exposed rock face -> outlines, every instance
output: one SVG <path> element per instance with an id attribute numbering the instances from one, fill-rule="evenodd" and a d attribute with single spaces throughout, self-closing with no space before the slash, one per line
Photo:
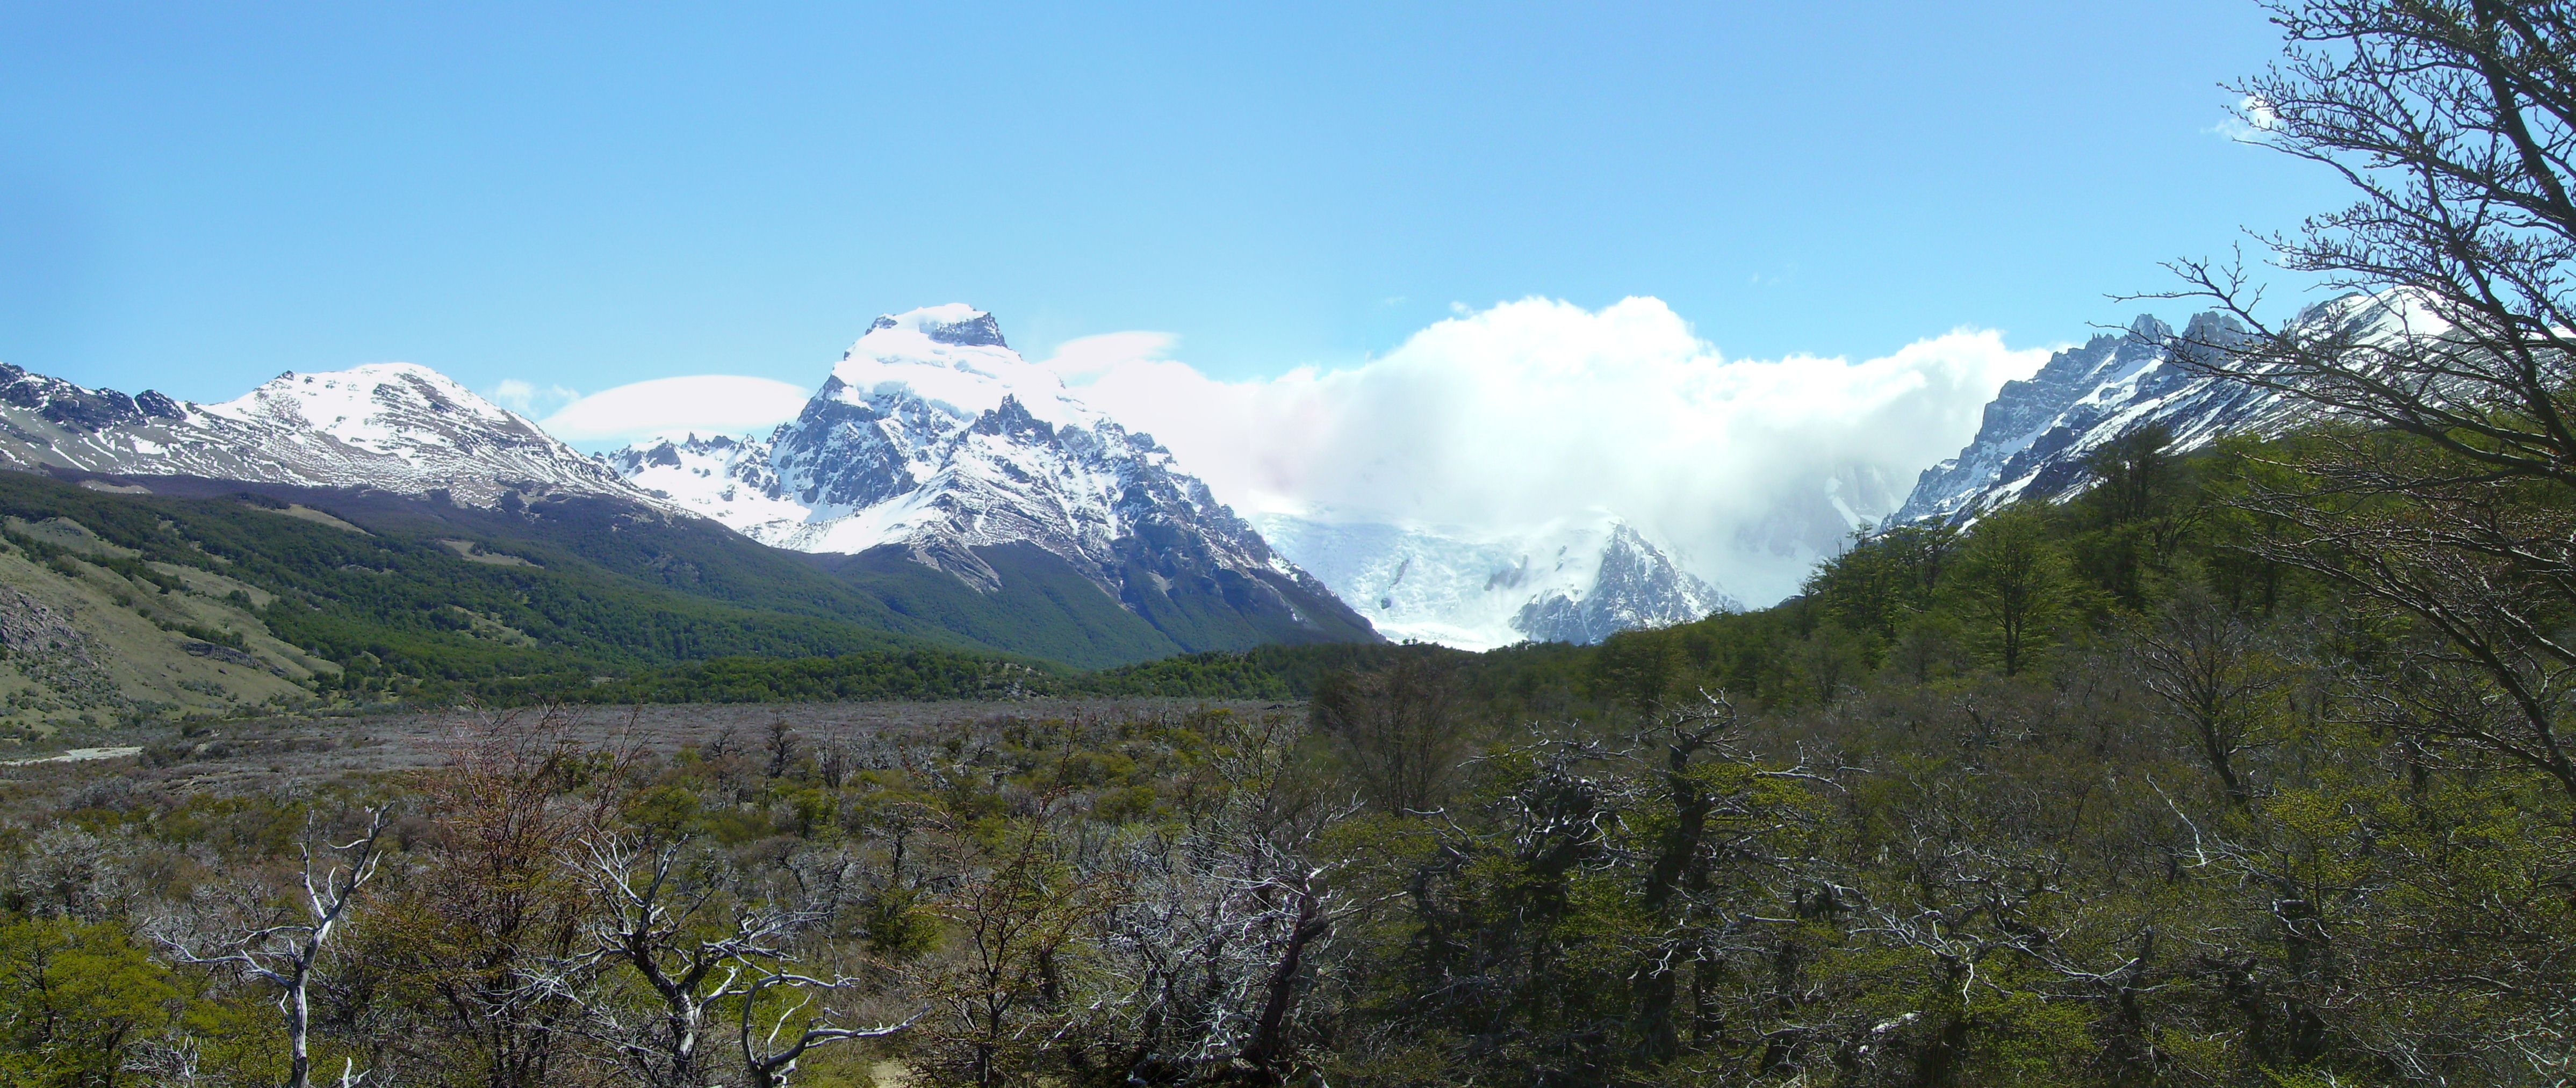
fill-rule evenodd
<path id="1" fill-rule="evenodd" d="M 0 363 L 0 465 L 24 469 L 61 468 L 125 475 L 175 475 L 326 487 L 374 488 L 410 495 L 441 493 L 459 502 L 491 506 L 505 493 L 569 493 L 644 498 L 606 466 L 565 446 L 531 423 L 425 367 L 394 362 L 319 374 L 284 374 L 236 400 L 215 404 L 183 402 L 151 390 L 133 398 L 114 390 L 93 390 Z"/>
<path id="2" fill-rule="evenodd" d="M 1959 455 L 1927 469 L 1891 522 L 1971 519 L 1982 511 L 2023 496 L 2053 497 L 2083 483 L 2082 458 L 2100 445 L 2137 426 L 2157 422 L 2171 429 L 2178 447 L 2188 449 L 2252 423 L 2272 407 L 2272 397 L 2240 384 L 2219 381 L 2178 364 L 2172 327 L 2150 315 L 2140 315 L 2123 335 L 2099 335 L 2079 347 L 2057 353 L 2029 380 L 2008 382 L 1986 409 L 1978 435 Z M 2192 319 L 2182 340 L 2225 343 L 2242 334 L 2231 318 L 2205 313 Z"/>
<path id="3" fill-rule="evenodd" d="M 1368 522 L 1348 523 L 1265 514 L 1257 522 L 1266 538 L 1319 577 L 1382 632 L 1392 637 L 1480 650 L 1525 641 L 1597 642 L 1618 631 L 1688 622 L 1738 607 L 1737 602 L 1689 572 L 1625 521 L 1604 513 L 1516 534 L 1480 534 Z"/>
<path id="4" fill-rule="evenodd" d="M 2124 334 L 2097 336 L 2083 346 L 2058 353 L 2029 380 L 2008 383 L 1988 406 L 1978 436 L 1957 456 L 1926 470 L 1890 524 L 1932 519 L 1963 521 L 2020 497 L 2058 498 L 2091 485 L 2082 463 L 2093 450 L 2142 424 L 2165 426 L 2177 451 L 2190 451 L 2229 434 L 2277 434 L 2315 416 L 2312 405 L 2211 373 L 2202 365 L 2246 335 L 2241 325 L 2228 316 L 2205 312 L 2192 318 L 2179 337 L 2152 315 L 2139 316 Z M 2300 314 L 2293 326 L 2371 340 L 2442 334 L 2446 329 L 2399 293 L 2375 297 L 2353 294 L 2319 304 Z"/>
<path id="5" fill-rule="evenodd" d="M 1624 523 L 1616 525 L 1600 554 L 1591 587 L 1578 595 L 1559 592 L 1530 601 L 1515 618 L 1514 626 L 1535 640 L 1595 644 L 1622 630 L 1658 627 L 1700 619 L 1712 612 L 1732 608 L 1735 602 L 1680 567 Z"/>
<path id="6" fill-rule="evenodd" d="M 877 318 L 799 415 L 766 438 L 701 437 L 634 445 L 607 460 L 636 486 L 776 546 L 811 552 L 854 554 L 890 546 L 985 591 L 999 588 L 999 576 L 977 549 L 1025 542 L 1059 558 L 1139 616 L 1156 617 L 1176 595 L 1197 594 L 1239 612 L 1272 616 L 1317 634 L 1368 629 L 1321 584 L 1281 556 L 1148 435 L 1132 433 L 1071 395 L 1055 374 L 1019 357 L 989 314 L 952 304 Z"/>

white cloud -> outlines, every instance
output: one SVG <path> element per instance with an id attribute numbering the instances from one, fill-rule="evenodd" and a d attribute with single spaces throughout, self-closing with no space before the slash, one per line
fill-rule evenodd
<path id="1" fill-rule="evenodd" d="M 1419 332 L 1390 354 L 1355 368 L 1328 372 L 1306 367 L 1275 378 L 1221 383 L 1180 362 L 1139 354 L 1103 367 L 1077 395 L 1135 429 L 1151 432 L 1238 511 L 1280 511 L 1506 532 L 1597 507 L 1619 513 L 1680 548 L 1697 571 L 1752 604 L 1790 593 L 1810 562 L 1848 531 L 1851 515 L 1881 516 L 1900 501 L 1918 472 L 1966 444 L 2001 382 L 2035 372 L 2048 349 L 2012 350 L 1995 331 L 1954 331 L 1863 362 L 1801 356 L 1770 360 L 1727 360 L 1658 299 L 1634 297 L 1597 311 L 1537 298 L 1464 313 Z"/>
<path id="2" fill-rule="evenodd" d="M 1095 377 L 1129 363 L 1163 358 L 1178 339 L 1174 334 L 1151 331 L 1125 331 L 1079 338 L 1062 343 L 1052 357 L 1040 363 L 1069 383 Z"/>
<path id="3" fill-rule="evenodd" d="M 708 435 L 764 431 L 797 415 L 809 397 L 808 389 L 767 378 L 723 375 L 699 375 L 648 380 L 616 387 L 573 400 L 542 420 L 542 427 L 566 442 L 593 444 L 628 441 L 692 431 Z"/>
<path id="4" fill-rule="evenodd" d="M 541 389 L 529 382 L 518 379 L 503 379 L 489 393 L 493 401 L 523 416 L 535 416 L 549 409 L 578 399 L 580 395 L 576 390 L 557 385 Z"/>
<path id="5" fill-rule="evenodd" d="M 2245 95 L 2229 110 L 2229 115 L 2207 131 L 2238 142 L 2255 143 L 2278 129 L 2280 124 L 2278 114 L 2270 102 L 2258 96 Z"/>

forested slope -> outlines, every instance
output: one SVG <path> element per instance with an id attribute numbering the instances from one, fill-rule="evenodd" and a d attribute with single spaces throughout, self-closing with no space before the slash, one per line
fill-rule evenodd
<path id="1" fill-rule="evenodd" d="M 800 1059 L 799 1083 L 856 1084 L 887 1062 L 932 1083 L 1217 1081 L 1264 1071 L 1360 1084 L 1800 1084 L 2516 1082 L 2528 1047 L 2576 994 L 2563 954 L 2576 792 L 2506 733 L 2457 728 L 2479 680 L 2442 657 L 2437 631 L 2351 587 L 2330 563 L 2369 558 L 2290 535 L 2254 500 L 2340 441 L 2333 435 L 2171 458 L 2144 432 L 2095 457 L 2100 485 L 2069 503 L 2008 508 L 1967 530 L 1912 528 L 1861 542 L 1784 606 L 1575 648 L 1293 647 L 1176 659 L 1057 682 L 1110 690 L 1307 696 L 1307 708 L 1014 717 L 862 735 L 810 731 L 785 713 L 764 737 L 715 730 L 677 751 L 590 750 L 535 713 L 474 725 L 444 771 L 269 798 L 31 781 L 5 794 L 27 833 L 9 856 L 7 956 L 85 956 L 171 998 L 114 1048 L 140 1062 L 188 1040 L 247 1076 L 274 1059 L 267 989 L 222 970 L 168 965 L 136 927 L 203 943 L 229 933 L 224 915 L 170 912 L 194 888 L 293 878 L 297 822 L 311 816 L 353 838 L 365 804 L 393 804 L 408 827 L 319 977 L 322 1052 L 395 1074 L 533 1060 L 483 1043 L 482 1015 L 431 996 L 457 962 L 487 963 L 489 994 L 540 976 L 559 990 L 506 1016 L 568 1018 L 585 1032 L 530 1037 L 555 1083 L 674 1083 L 776 1059 L 769 1028 L 907 1026 Z M 639 955 L 684 957 L 740 939 L 740 969 L 788 994 L 840 976 L 831 1012 L 788 999 L 750 1006 L 752 1047 L 679 1055 L 630 1030 L 660 1006 L 635 980 Z M 709 696 L 846 697 L 890 657 L 696 664 L 651 674 Z M 618 896 L 663 878 L 680 894 L 639 953 L 617 951 Z M 568 927 L 492 932 L 484 889 L 529 886 Z M 122 1013 L 54 990 L 0 993 L 77 1026 Z M 41 1052 L 74 1068 L 100 1045 L 68 1026 Z M 530 842 L 474 837 L 502 812 L 528 813 Z M 921 683 L 982 683 L 924 658 Z M 739 1036 L 741 1003 L 702 1012 Z M 169 866 L 178 851 L 220 860 L 219 871 Z M 255 1045 L 212 1050 L 217 1029 Z"/>

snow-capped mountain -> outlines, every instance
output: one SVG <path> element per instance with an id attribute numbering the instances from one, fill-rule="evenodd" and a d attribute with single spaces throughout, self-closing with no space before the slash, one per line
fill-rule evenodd
<path id="1" fill-rule="evenodd" d="M 702 437 L 638 444 L 607 456 L 632 484 L 774 546 L 816 553 L 859 554 L 889 547 L 989 593 L 1005 581 L 983 549 L 1029 544 L 1059 559 L 1134 613 L 1167 630 L 1177 609 L 1222 608 L 1276 637 L 1370 638 L 1367 625 L 1312 577 L 1281 556 L 1148 435 L 1134 433 L 1073 397 L 1058 376 L 1010 349 L 992 315 L 954 304 L 881 317 L 846 353 L 800 415 L 766 438 Z"/>
<path id="2" fill-rule="evenodd" d="M 565 446 L 531 423 L 424 366 L 386 362 L 324 374 L 283 374 L 235 400 L 212 404 L 179 401 L 152 390 L 131 397 L 111 389 L 91 389 L 0 363 L 0 466 L 38 470 L 50 467 L 119 475 L 186 476 L 322 487 L 371 488 L 414 496 L 441 492 L 458 502 L 489 507 L 507 491 L 529 495 L 560 493 L 645 498 L 605 465 Z"/>
<path id="3" fill-rule="evenodd" d="M 1479 534 L 1368 522 L 1337 522 L 1265 513 L 1254 520 L 1264 537 L 1299 565 L 1312 572 L 1386 636 L 1480 650 L 1526 641 L 1598 642 L 1617 631 L 1691 621 L 1738 604 L 1688 571 L 1626 522 L 1607 513 L 1560 521 L 1525 533 Z"/>
<path id="4" fill-rule="evenodd" d="M 2219 383 L 2178 364 L 2170 357 L 2173 329 L 2152 315 L 2140 315 L 2123 334 L 2097 335 L 2081 346 L 2058 352 L 2030 379 L 2006 383 L 1987 406 L 1977 435 L 1961 453 L 1926 470 L 1891 522 L 1964 518 L 2026 494 L 2042 496 L 2060 493 L 2079 481 L 2084 454 L 2138 424 L 2156 420 L 2173 428 L 2176 444 L 2203 442 L 2246 412 L 2258 395 L 2247 387 Z M 2223 342 L 2234 334 L 2233 322 L 2212 313 L 2195 317 L 2185 332 L 2185 340 Z"/>
<path id="5" fill-rule="evenodd" d="M 2090 485 L 2082 462 L 2094 449 L 2139 426 L 2152 423 L 2166 427 L 2176 452 L 2190 451 L 2229 433 L 2276 434 L 2314 417 L 2315 408 L 2303 401 L 2215 375 L 2193 361 L 2226 349 L 2246 335 L 2242 325 L 2222 314 L 2204 313 L 2191 318 L 2180 336 L 2153 315 L 2140 315 L 2123 334 L 2097 336 L 2082 346 L 2057 353 L 2030 380 L 2007 382 L 1986 411 L 1977 437 L 1957 456 L 1927 469 L 1888 525 L 1931 519 L 1962 521 L 2020 497 L 2060 497 Z M 2376 296 L 2351 294 L 2312 306 L 2291 322 L 2293 334 L 2334 334 L 2358 342 L 2438 334 L 2446 327 L 2401 293 Z"/>

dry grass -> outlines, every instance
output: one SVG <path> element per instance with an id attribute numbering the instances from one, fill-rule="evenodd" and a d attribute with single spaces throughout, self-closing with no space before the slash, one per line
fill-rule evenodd
<path id="1" fill-rule="evenodd" d="M 168 792 L 266 793 L 339 783 L 352 784 L 444 766 L 465 732 L 494 712 L 461 709 L 353 716 L 296 716 L 228 721 L 182 728 L 164 725 L 81 731 L 65 743 L 86 748 L 133 746 L 144 750 L 138 757 L 0 766 L 0 810 L 18 810 L 103 786 Z M 756 749 L 766 743 L 773 724 L 784 720 L 808 752 L 826 744 L 934 743 L 946 737 L 983 738 L 1013 720 L 1100 720 L 1175 715 L 1211 706 L 1253 712 L 1285 708 L 1279 703 L 1160 699 L 1034 699 L 999 702 L 661 705 L 632 708 L 583 707 L 569 709 L 568 730 L 575 739 L 603 747 L 666 753 L 726 736 L 726 743 Z M 50 754 L 32 745 L 20 758 Z M 500 712 L 526 719 L 540 710 Z"/>

